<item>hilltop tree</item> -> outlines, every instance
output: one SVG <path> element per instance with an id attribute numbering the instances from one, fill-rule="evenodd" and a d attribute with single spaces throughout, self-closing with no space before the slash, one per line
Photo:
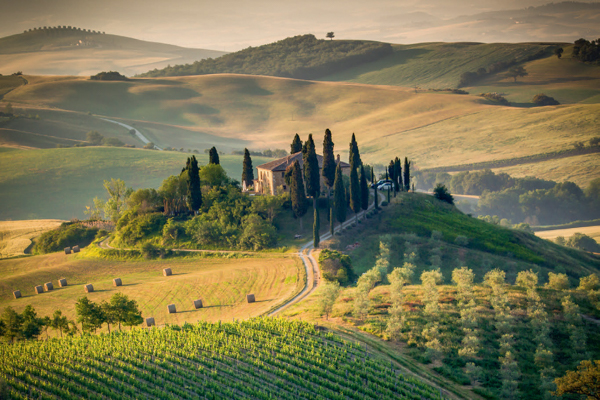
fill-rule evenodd
<path id="1" fill-rule="evenodd" d="M 507 76 L 513 78 L 515 83 L 517 81 L 517 77 L 524 77 L 528 75 L 528 73 L 523 66 L 517 66 L 509 69 L 508 73 L 507 71 Z"/>
<path id="2" fill-rule="evenodd" d="M 305 189 L 301 169 L 297 160 L 288 168 L 291 168 L 290 193 L 292 204 L 292 208 L 295 218 L 300 218 L 300 228 L 302 231 L 302 218 L 308 210 Z"/>
<path id="3" fill-rule="evenodd" d="M 342 173 L 340 164 L 337 164 L 334 185 L 334 197 L 333 206 L 335 217 L 338 221 L 341 224 L 346 221 L 346 208 L 347 206 L 345 188 L 343 182 Z"/>
<path id="4" fill-rule="evenodd" d="M 198 163 L 194 155 L 188 161 L 187 199 L 187 203 L 188 207 L 193 213 L 197 213 L 202 205 L 202 197 L 199 170 Z"/>
<path id="5" fill-rule="evenodd" d="M 411 163 L 405 156 L 404 167 L 404 172 L 403 170 L 404 176 L 404 180 L 403 178 L 405 190 L 407 192 L 411 191 L 410 190 L 410 167 Z"/>
<path id="6" fill-rule="evenodd" d="M 361 207 L 365 212 L 368 208 L 369 189 L 367 181 L 366 176 L 363 165 L 361 165 L 360 170 L 360 187 L 361 199 L 360 204 L 361 202 Z"/>
<path id="7" fill-rule="evenodd" d="M 335 37 L 334 32 L 329 32 L 326 34 L 326 38 L 329 38 L 331 40 Z"/>
<path id="8" fill-rule="evenodd" d="M 303 143 L 298 134 L 296 133 L 293 139 L 293 141 L 291 145 L 290 154 L 294 154 L 298 152 L 302 151 L 303 145 Z"/>
<path id="9" fill-rule="evenodd" d="M 447 188 L 443 184 L 439 183 L 438 183 L 434 189 L 433 192 L 436 199 L 446 202 L 450 204 L 454 204 L 454 199 Z"/>
<path id="10" fill-rule="evenodd" d="M 351 166 L 355 169 L 359 168 L 362 163 L 359 152 L 358 145 L 356 141 L 355 135 L 353 132 L 351 141 L 349 147 L 349 162 Z"/>
<path id="11" fill-rule="evenodd" d="M 564 51 L 565 50 L 561 47 L 559 47 L 554 50 L 554 54 L 556 55 L 558 59 L 561 59 L 562 55 Z"/>
<path id="12" fill-rule="evenodd" d="M 249 152 L 247 148 L 245 148 L 244 151 L 243 167 L 242 178 L 242 182 L 245 182 L 247 188 L 253 185 L 254 176 L 253 169 L 252 160 Z"/>
<path id="13" fill-rule="evenodd" d="M 216 147 L 213 146 L 209 151 L 209 164 L 220 164 L 219 156 Z"/>

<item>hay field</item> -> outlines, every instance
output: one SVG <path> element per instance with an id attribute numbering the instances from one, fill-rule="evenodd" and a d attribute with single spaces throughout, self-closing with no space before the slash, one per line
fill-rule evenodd
<path id="1" fill-rule="evenodd" d="M 0 221 L 0 250 L 1 258 L 11 257 L 25 254 L 24 251 L 32 244 L 32 240 L 47 231 L 57 228 L 64 221 L 60 220 L 26 220 L 24 221 Z"/>
<path id="2" fill-rule="evenodd" d="M 590 226 L 586 227 L 583 227 L 542 231 L 535 232 L 535 235 L 544 239 L 552 240 L 557 237 L 561 236 L 567 239 L 576 233 L 582 233 L 591 237 L 599 243 L 600 243 L 600 226 Z"/>
<path id="3" fill-rule="evenodd" d="M 202 320 L 209 321 L 231 321 L 234 317 L 243 319 L 260 315 L 289 297 L 304 285 L 304 268 L 297 257 L 280 255 L 259 255 L 248 258 L 223 258 L 194 256 L 163 260 L 137 261 L 109 261 L 87 258 L 85 248 L 81 254 L 69 256 L 59 253 L 13 260 L 0 261 L 0 274 L 3 278 L 0 284 L 0 309 L 9 306 L 20 312 L 29 303 L 35 308 L 40 316 L 50 315 L 58 308 L 71 319 L 75 319 L 75 301 L 84 294 L 83 284 L 92 283 L 95 291 L 87 296 L 95 302 L 106 300 L 115 293 L 121 292 L 137 301 L 144 317 L 153 316 L 158 324 L 170 323 L 177 324 Z M 55 290 L 38 295 L 34 295 L 33 286 L 50 281 L 54 282 Z M 202 299 L 205 307 L 195 311 L 192 302 L 197 299 Z M 254 292 L 257 302 L 252 304 L 246 303 L 245 295 Z M 167 314 L 167 305 L 174 303 L 177 308 L 177 314 Z M 57 281 L 61 278 L 66 278 L 69 286 L 59 289 Z M 12 290 L 21 290 L 23 298 L 16 300 L 12 298 Z M 122 278 L 123 287 L 113 287 L 112 278 Z M 174 275 L 167 277 L 162 276 L 162 268 L 171 268 Z"/>

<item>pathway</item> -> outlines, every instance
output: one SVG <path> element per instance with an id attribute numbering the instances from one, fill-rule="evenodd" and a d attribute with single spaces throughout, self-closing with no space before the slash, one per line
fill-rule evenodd
<path id="1" fill-rule="evenodd" d="M 137 137 L 145 144 L 151 143 L 151 141 L 144 136 L 140 131 L 133 127 L 123 123 L 116 121 L 104 118 L 99 118 L 102 120 L 116 124 L 121 126 L 129 130 L 129 131 L 133 130 L 136 136 Z M 155 145 L 156 149 L 160 150 L 164 150 L 162 149 Z"/>

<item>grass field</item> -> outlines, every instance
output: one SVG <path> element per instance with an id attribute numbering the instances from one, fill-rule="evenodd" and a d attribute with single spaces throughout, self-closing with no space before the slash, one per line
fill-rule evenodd
<path id="1" fill-rule="evenodd" d="M 0 158 L 0 204 L 4 205 L 0 211 L 0 220 L 11 220 L 53 218 L 67 219 L 84 217 L 83 212 L 95 196 L 105 198 L 104 180 L 122 178 L 130 188 L 158 188 L 163 180 L 172 175 L 179 174 L 190 154 L 175 152 L 164 152 L 136 149 L 96 147 L 79 148 L 35 150 L 14 150 L 2 152 Z M 222 155 L 221 164 L 231 178 L 241 180 L 242 156 Z M 209 156 L 203 153 L 196 155 L 200 164 L 206 164 Z M 255 157 L 253 161 L 255 166 L 270 159 Z"/>
<path id="2" fill-rule="evenodd" d="M 576 233 L 582 233 L 591 237 L 595 240 L 600 243 L 600 226 L 588 226 L 584 227 L 572 228 L 564 229 L 560 229 L 543 231 L 539 231 L 534 234 L 544 239 L 552 240 L 560 236 L 564 237 L 566 239 L 570 237 Z"/>
<path id="3" fill-rule="evenodd" d="M 148 261 L 115 261 L 86 256 L 87 249 L 78 255 L 53 254 L 0 261 L 0 273 L 3 277 L 0 287 L 0 308 L 10 306 L 19 311 L 29 304 L 33 306 L 41 316 L 50 315 L 58 308 L 71 319 L 75 318 L 75 301 L 84 294 L 83 284 L 93 283 L 95 292 L 86 295 L 95 302 L 106 300 L 119 291 L 137 301 L 144 317 L 153 316 L 159 324 L 180 324 L 198 321 L 230 321 L 234 318 L 246 319 L 260 315 L 289 297 L 304 285 L 305 271 L 298 257 L 277 255 L 262 255 L 234 258 L 195 255 L 182 258 Z M 33 287 L 52 281 L 55 287 L 53 291 L 35 295 Z M 248 304 L 244 297 L 250 293 L 255 294 L 257 303 Z M 192 303 L 195 299 L 202 299 L 204 308 L 195 310 Z M 167 314 L 167 304 L 176 304 L 177 314 Z M 61 278 L 66 278 L 69 286 L 59 289 L 57 281 Z M 174 274 L 168 278 L 162 275 L 162 268 L 171 268 Z M 122 278 L 123 287 L 113 287 L 112 278 Z M 13 290 L 21 290 L 23 298 L 15 300 L 12 296 Z"/>
<path id="4" fill-rule="evenodd" d="M 59 220 L 28 220 L 24 221 L 0 221 L 0 250 L 1 258 L 23 255 L 25 250 L 29 248 L 34 238 L 49 230 L 57 228 L 63 221 Z"/>

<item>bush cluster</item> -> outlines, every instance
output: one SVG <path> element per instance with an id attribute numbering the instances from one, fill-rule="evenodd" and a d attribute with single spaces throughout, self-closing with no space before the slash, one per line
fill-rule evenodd
<path id="1" fill-rule="evenodd" d="M 90 244 L 95 238 L 98 229 L 85 227 L 77 223 L 65 222 L 57 229 L 43 233 L 38 239 L 35 245 L 34 250 L 35 253 L 43 254 L 62 250 L 66 247 L 71 247 L 77 245 L 84 247 Z"/>

